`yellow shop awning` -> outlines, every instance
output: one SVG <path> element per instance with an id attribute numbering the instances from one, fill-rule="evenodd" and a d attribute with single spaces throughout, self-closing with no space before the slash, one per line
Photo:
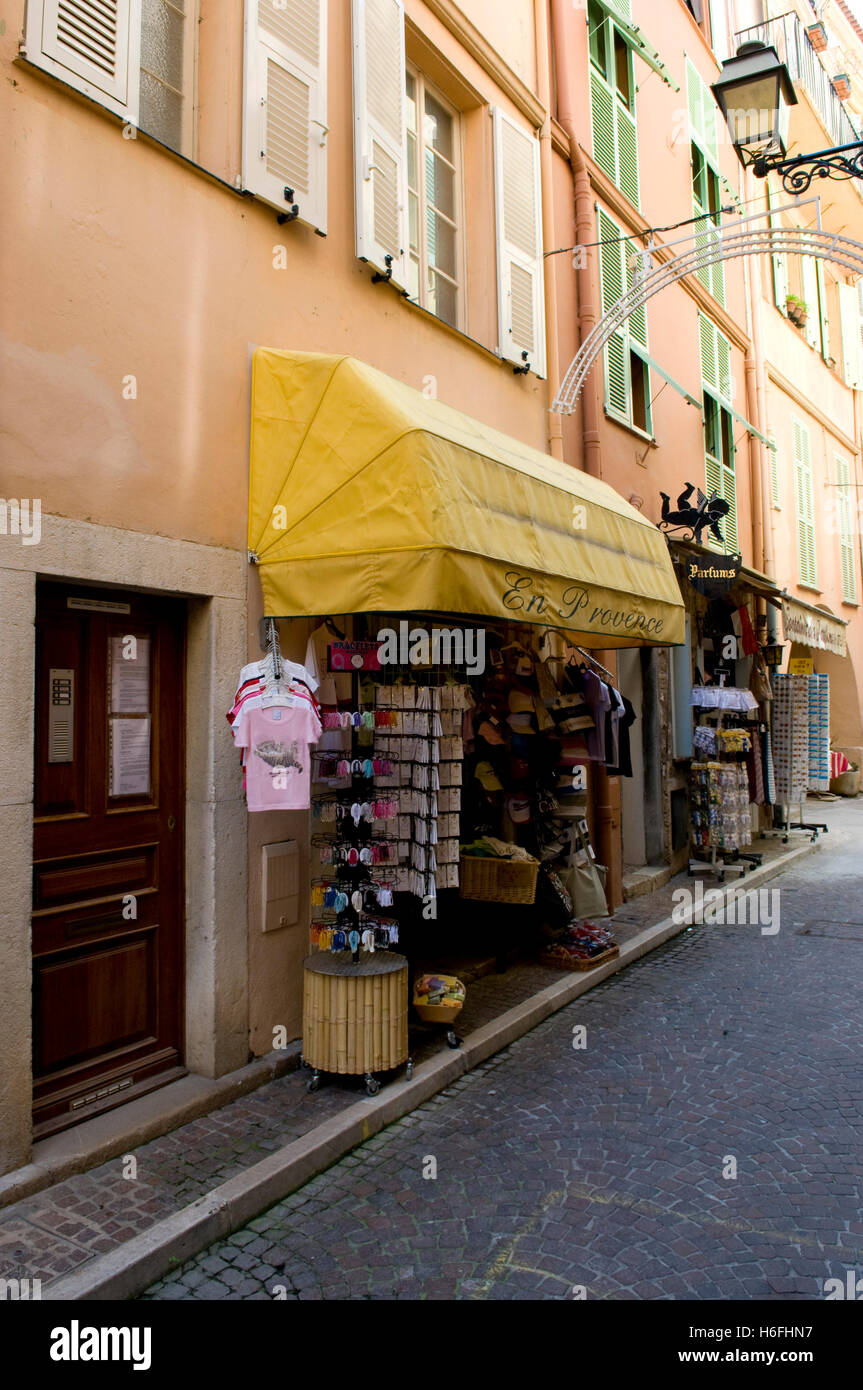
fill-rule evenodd
<path id="1" fill-rule="evenodd" d="M 685 612 L 664 536 L 607 484 L 524 445 L 350 357 L 260 349 L 253 356 L 249 551 L 260 570 L 266 616 L 313 616 L 358 613 L 441 612 L 548 625 L 577 633 L 594 649 L 683 642 Z"/>

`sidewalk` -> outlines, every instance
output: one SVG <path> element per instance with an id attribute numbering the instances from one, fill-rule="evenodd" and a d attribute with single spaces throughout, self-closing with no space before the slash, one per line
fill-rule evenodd
<path id="1" fill-rule="evenodd" d="M 42 1280 L 42 1298 L 131 1297 L 178 1263 L 266 1209 L 367 1138 L 421 1104 L 593 986 L 686 928 L 671 919 L 674 890 L 694 884 L 684 873 L 655 893 L 622 905 L 613 921 L 621 958 L 587 973 L 571 975 L 528 962 L 472 981 L 458 1027 L 465 1044 L 458 1052 L 448 1049 L 440 1035 L 426 1032 L 413 1039 L 414 1079 L 406 1082 L 403 1069 L 373 1098 L 366 1098 L 360 1078 L 325 1078 L 317 1094 L 306 1092 L 306 1072 L 295 1070 L 150 1142 L 119 1156 L 0 1209 L 0 1276 Z M 754 848 L 764 853 L 764 868 L 725 883 L 725 891 L 760 884 L 817 847 L 798 831 L 786 847 L 779 836 L 757 842 Z M 840 803 L 809 803 L 810 818 L 831 823 L 831 814 Z M 717 886 L 708 876 L 704 887 Z"/>

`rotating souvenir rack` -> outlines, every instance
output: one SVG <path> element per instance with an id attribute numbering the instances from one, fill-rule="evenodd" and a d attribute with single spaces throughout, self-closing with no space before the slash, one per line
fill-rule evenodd
<path id="1" fill-rule="evenodd" d="M 340 757 L 330 751 L 316 752 L 315 782 L 330 781 L 329 791 L 312 797 L 313 818 L 322 829 L 312 835 L 312 844 L 317 850 L 322 873 L 312 880 L 310 898 L 313 914 L 310 929 L 310 951 L 329 950 L 335 953 L 349 950 L 356 965 L 361 957 L 399 942 L 399 922 L 388 910 L 393 904 L 399 858 L 398 845 L 393 833 L 398 812 L 398 799 L 375 788 L 376 779 L 393 776 L 391 758 Z"/>
<path id="2" fill-rule="evenodd" d="M 773 750 L 777 803 L 783 806 L 784 818 L 781 828 L 785 844 L 792 830 L 808 831 L 812 842 L 828 830 L 826 823 L 805 822 L 805 799 L 809 790 L 829 791 L 829 676 L 777 673 L 773 677 Z M 790 808 L 795 802 L 799 809 L 799 822 L 791 823 Z"/>
<path id="3" fill-rule="evenodd" d="M 744 853 L 743 848 L 751 843 L 751 823 L 747 766 L 739 757 L 750 753 L 751 736 L 745 728 L 725 727 L 726 718 L 743 715 L 758 705 L 749 690 L 721 687 L 697 687 L 692 690 L 691 702 L 699 720 L 693 736 L 695 758 L 690 767 L 690 840 L 696 854 L 689 856 L 688 877 L 700 873 L 713 873 L 721 883 L 729 870 L 742 875 L 761 864 L 763 855 L 756 853 Z M 704 717 L 716 720 L 713 724 L 702 724 Z"/>

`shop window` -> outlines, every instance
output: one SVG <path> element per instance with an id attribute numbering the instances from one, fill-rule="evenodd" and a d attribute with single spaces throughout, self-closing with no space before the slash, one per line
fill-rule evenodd
<path id="1" fill-rule="evenodd" d="M 632 50 L 604 6 L 590 0 L 587 11 L 591 65 L 590 78 L 594 159 L 635 207 L 639 207 L 639 180 L 634 71 Z"/>
<path id="2" fill-rule="evenodd" d="M 191 158 L 194 140 L 194 73 L 197 0 L 112 0 L 28 0 L 25 45 L 27 59 L 173 149 Z"/>
<path id="3" fill-rule="evenodd" d="M 644 305 L 631 315 L 620 330 L 613 334 L 605 348 L 606 411 L 612 416 L 648 435 L 652 435 L 652 423 L 646 313 Z M 600 271 L 603 314 L 610 312 L 634 281 L 634 268 L 631 262 L 634 246 L 621 229 L 602 209 L 598 209 L 598 226 L 600 246 Z"/>
<path id="4" fill-rule="evenodd" d="M 460 169 L 459 161 L 460 131 L 457 113 L 419 72 L 408 70 L 406 76 L 407 120 L 407 166 L 409 217 L 409 250 L 411 265 L 411 289 L 420 304 L 452 326 L 459 326 L 461 288 Z"/>

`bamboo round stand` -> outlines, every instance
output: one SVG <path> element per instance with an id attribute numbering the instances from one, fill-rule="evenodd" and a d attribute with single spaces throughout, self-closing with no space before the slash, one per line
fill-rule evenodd
<path id="1" fill-rule="evenodd" d="M 408 1056 L 408 960 L 387 950 L 362 955 L 355 965 L 350 951 L 339 952 L 321 952 L 307 957 L 304 963 L 303 1061 L 314 1070 L 307 1089 L 317 1090 L 321 1071 L 365 1076 L 367 1093 L 375 1095 L 381 1086 L 372 1073 L 392 1069 L 407 1061 L 409 1076 L 412 1069 Z"/>

